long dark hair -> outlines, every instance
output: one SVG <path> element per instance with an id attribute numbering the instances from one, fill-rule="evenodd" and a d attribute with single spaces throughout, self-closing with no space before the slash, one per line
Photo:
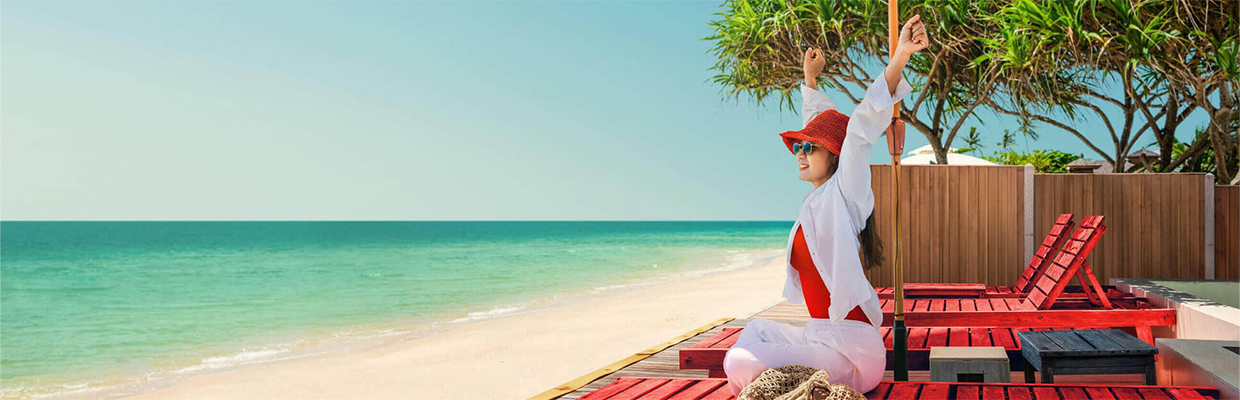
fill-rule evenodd
<path id="1" fill-rule="evenodd" d="M 884 251 L 884 245 L 876 230 L 876 222 L 875 213 L 872 211 L 866 221 L 865 227 L 859 235 L 861 258 L 863 269 L 872 269 L 881 266 L 885 260 Z M 838 166 L 838 157 L 835 153 L 828 152 L 828 157 L 831 161 L 828 171 L 828 176 L 832 176 L 836 173 Z"/>

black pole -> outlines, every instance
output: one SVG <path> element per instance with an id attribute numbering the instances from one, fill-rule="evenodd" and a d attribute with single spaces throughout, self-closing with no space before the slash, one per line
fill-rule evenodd
<path id="1" fill-rule="evenodd" d="M 907 346 L 907 333 L 904 321 L 901 314 L 901 318 L 894 321 L 894 340 L 893 344 L 894 350 L 894 381 L 908 381 Z"/>

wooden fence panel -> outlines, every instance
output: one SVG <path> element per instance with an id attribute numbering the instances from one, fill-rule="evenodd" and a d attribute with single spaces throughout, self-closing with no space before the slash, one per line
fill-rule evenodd
<path id="1" fill-rule="evenodd" d="M 1034 178 L 1034 236 L 1046 233 L 1059 213 L 1072 212 L 1078 222 L 1087 214 L 1105 214 L 1108 230 L 1088 258 L 1100 280 L 1128 277 L 1173 279 L 1205 279 L 1205 194 L 1204 174 L 1037 174 Z"/>
<path id="2" fill-rule="evenodd" d="M 984 283 L 988 285 L 1013 285 L 1026 262 L 1024 183 L 1025 166 L 901 166 L 901 230 L 903 262 L 906 282 L 946 283 L 951 282 Z M 874 286 L 892 286 L 892 256 L 894 243 L 891 235 L 894 216 L 890 189 L 892 180 L 890 165 L 872 165 L 872 171 L 876 221 L 879 234 L 886 247 L 887 260 L 882 267 L 866 272 Z M 1035 241 L 1041 241 L 1041 234 L 1034 232 Z"/>
<path id="3" fill-rule="evenodd" d="M 1240 186 L 1215 186 L 1214 192 L 1215 212 L 1215 279 L 1235 280 L 1240 279 Z"/>

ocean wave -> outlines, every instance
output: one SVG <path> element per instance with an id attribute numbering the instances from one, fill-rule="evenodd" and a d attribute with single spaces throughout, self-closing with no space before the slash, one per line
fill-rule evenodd
<path id="1" fill-rule="evenodd" d="M 522 310 L 526 309 L 526 306 L 520 305 L 515 306 L 504 306 L 494 307 L 487 311 L 471 312 L 465 317 L 458 318 L 451 321 L 451 322 L 456 323 L 481 320 L 515 313 Z"/>

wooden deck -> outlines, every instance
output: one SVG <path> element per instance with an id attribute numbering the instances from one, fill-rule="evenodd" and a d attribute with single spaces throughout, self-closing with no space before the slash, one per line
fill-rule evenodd
<path id="1" fill-rule="evenodd" d="M 804 305 L 793 305 L 786 302 L 782 302 L 745 318 L 739 318 L 701 333 L 609 374 L 601 377 L 578 389 L 555 398 L 558 399 L 573 400 L 615 381 L 621 377 L 707 378 L 707 370 L 680 370 L 679 365 L 679 351 L 719 332 L 725 328 L 742 328 L 752 319 L 765 319 L 789 323 L 794 325 L 803 326 L 810 317 Z M 1102 382 L 1120 384 L 1139 385 L 1143 383 L 1142 375 L 1086 375 L 1084 376 L 1056 376 L 1056 383 L 1097 383 Z M 929 371 L 910 371 L 909 376 L 911 381 L 929 381 Z M 1011 382 L 1024 382 L 1024 375 L 1020 372 L 1015 372 Z M 884 380 L 893 380 L 892 371 L 885 372 Z"/>

